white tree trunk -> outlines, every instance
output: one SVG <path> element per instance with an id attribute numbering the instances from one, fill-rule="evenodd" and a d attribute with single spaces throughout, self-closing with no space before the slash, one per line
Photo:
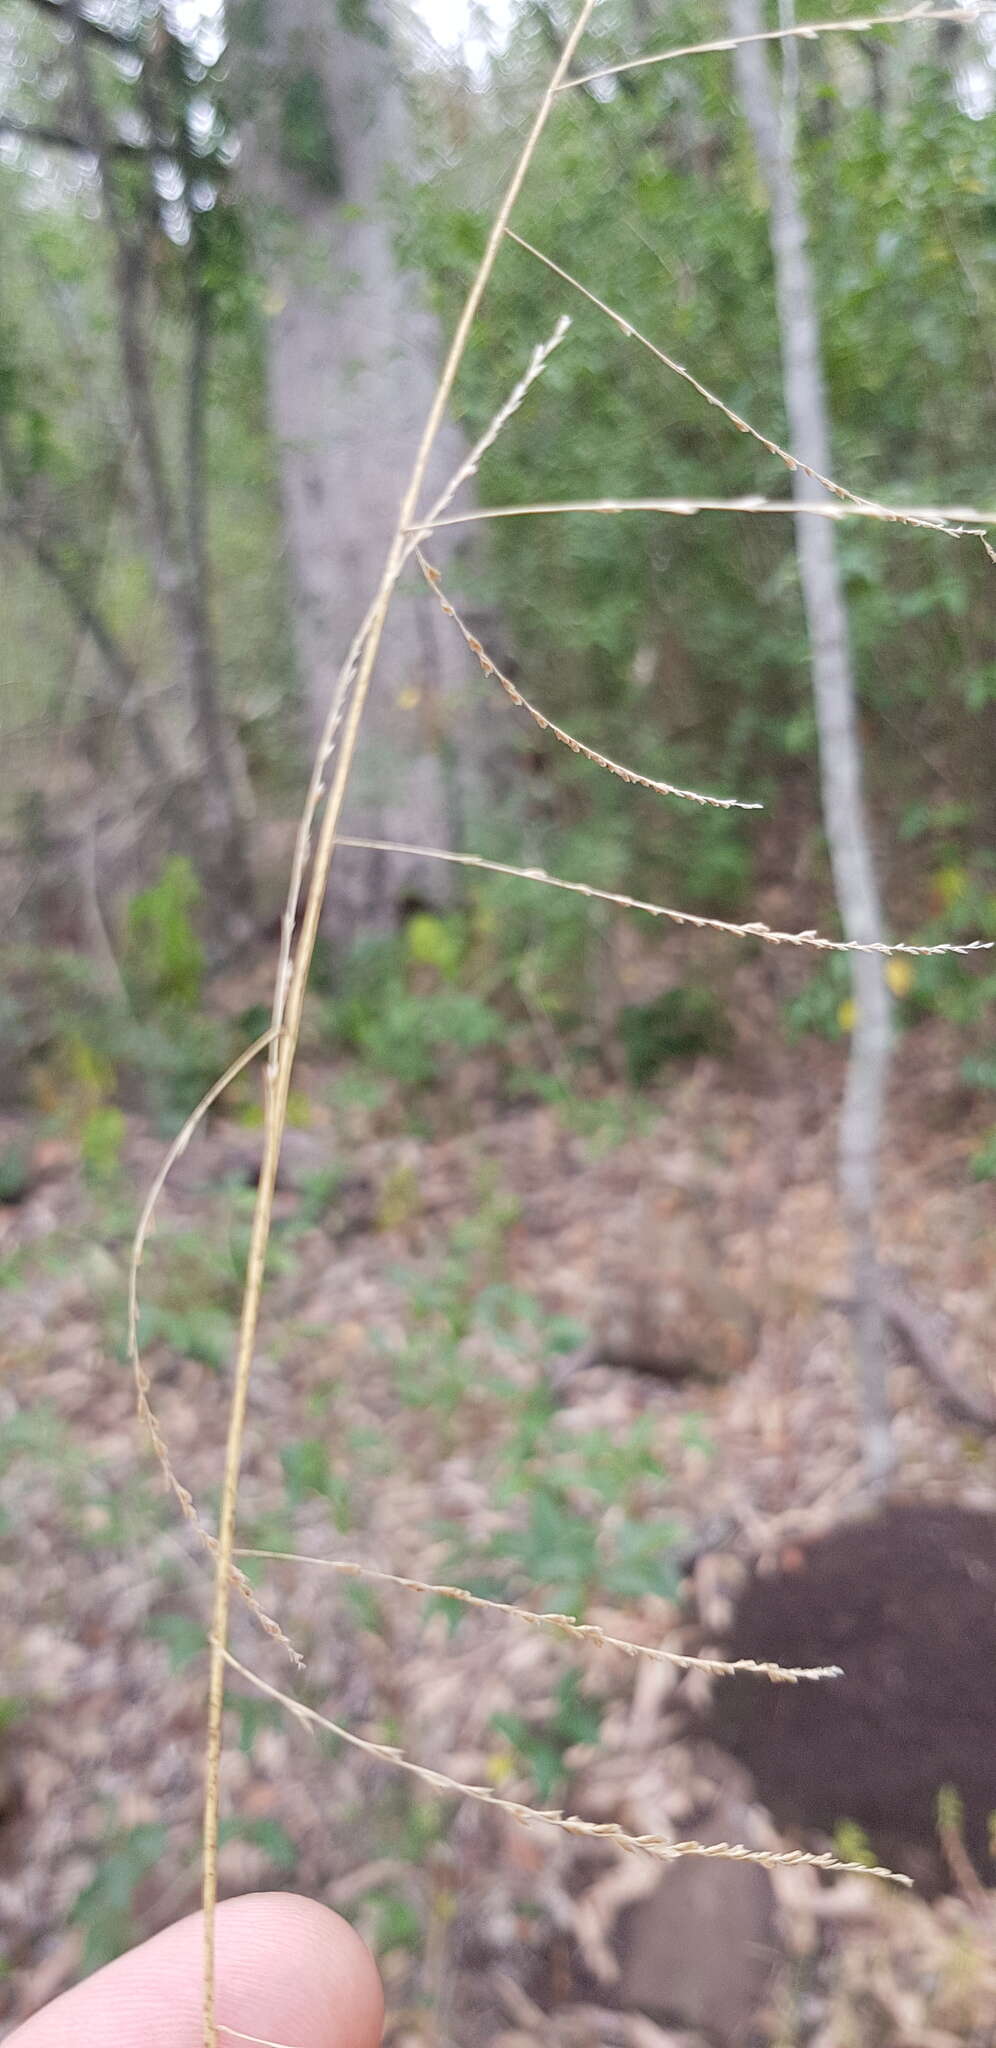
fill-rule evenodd
<path id="1" fill-rule="evenodd" d="M 267 0 L 264 43 L 251 46 L 248 3 L 234 16 L 247 112 L 243 177 L 254 203 L 254 227 L 267 278 L 268 377 L 271 417 L 277 441 L 292 576 L 297 658 L 314 728 L 319 730 L 339 665 L 376 586 L 397 516 L 398 497 L 430 405 L 441 355 L 438 331 L 417 279 L 401 267 L 396 250 L 396 208 L 411 161 L 406 110 L 379 0 Z M 468 742 L 483 703 L 462 642 L 443 617 L 414 565 L 394 599 L 376 671 L 344 825 L 346 833 L 448 846 L 461 843 Z M 342 851 L 337 858 L 327 928 L 343 939 L 390 926 L 407 900 L 437 902 L 447 886 L 444 864 Z M 464 451 L 459 433 L 447 424 L 438 436 L 428 483 L 430 493 L 456 468 Z M 312 160 L 303 164 L 291 131 L 304 112 Z M 440 534 L 428 552 L 444 569 L 453 552 Z"/>
<path id="2" fill-rule="evenodd" d="M 795 520 L 796 551 L 809 640 L 818 734 L 823 814 L 837 903 L 846 938 L 864 942 L 883 937 L 883 922 L 863 788 L 861 747 L 847 617 L 831 522 L 802 513 Z M 880 1484 L 893 1464 L 884 1337 L 877 1271 L 875 1227 L 879 1159 L 891 1045 L 890 1000 L 881 956 L 856 954 L 850 958 L 855 1015 L 839 1134 L 840 1190 L 852 1245 L 856 1351 L 863 1397 L 866 1462 L 871 1479 Z M 784 391 L 791 451 L 812 468 L 831 475 L 830 437 L 815 283 L 787 123 L 776 98 L 766 44 L 741 44 L 734 53 L 739 92 L 768 194 Z M 758 0 L 730 0 L 730 26 L 734 36 L 750 35 L 765 27 Z M 827 494 L 799 469 L 791 476 L 795 502 L 801 506 Z"/>

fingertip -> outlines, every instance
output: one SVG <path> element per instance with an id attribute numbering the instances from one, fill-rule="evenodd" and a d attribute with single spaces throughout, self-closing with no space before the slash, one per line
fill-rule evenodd
<path id="1" fill-rule="evenodd" d="M 383 2003 L 379 1978 L 369 1951 L 348 1923 L 321 1903 L 291 1893 L 251 1894 L 222 1904 L 216 1918 L 216 2013 L 220 2048 L 231 2048 L 240 2032 L 289 2048 L 376 2048 L 381 2038 Z M 72 2048 L 83 2038 L 94 2048 L 200 2048 L 202 2035 L 203 1921 L 199 1913 L 169 1928 L 57 1999 L 11 2037 L 7 2048 Z"/>
<path id="2" fill-rule="evenodd" d="M 218 1913 L 217 2016 L 222 2024 L 264 2034 L 269 2030 L 234 2016 L 239 2011 L 272 2009 L 284 2028 L 297 2016 L 297 2033 L 281 2032 L 271 2037 L 288 2043 L 288 2048 L 377 2048 L 383 2023 L 383 1995 L 379 1976 L 367 1946 L 347 1921 L 320 1902 L 294 1893 L 252 1894 L 226 1903 Z M 200 1935 L 201 1919 L 194 1922 Z"/>

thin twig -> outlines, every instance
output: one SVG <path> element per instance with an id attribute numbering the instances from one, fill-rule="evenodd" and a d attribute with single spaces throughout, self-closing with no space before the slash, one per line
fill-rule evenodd
<path id="1" fill-rule="evenodd" d="M 469 649 L 476 657 L 485 676 L 494 678 L 516 706 L 524 710 L 542 731 L 546 731 L 575 754 L 604 769 L 627 784 L 648 788 L 656 793 L 718 808 L 756 810 L 764 807 L 759 803 L 708 795 L 652 778 L 622 765 L 577 739 L 538 710 L 518 689 L 489 656 L 478 637 L 466 626 L 452 602 L 442 590 L 439 571 L 427 561 L 420 549 L 416 548 L 416 557 L 423 574 L 446 616 L 452 618 Z"/>
<path id="2" fill-rule="evenodd" d="M 468 1589 L 447 1584 L 428 1582 L 357 1562 L 286 1551 L 239 1547 L 235 1555 L 323 1568 L 344 1576 L 385 1583 L 428 1596 L 445 1598 L 480 1609 L 509 1616 L 537 1629 L 553 1628 L 578 1641 L 597 1647 L 616 1650 L 628 1657 L 670 1664 L 684 1670 L 701 1670 L 712 1676 L 756 1675 L 780 1684 L 832 1679 L 844 1675 L 838 1666 L 801 1668 L 785 1667 L 770 1661 L 749 1659 L 727 1660 L 681 1653 L 642 1644 L 607 1633 L 595 1624 L 581 1623 L 573 1616 L 556 1612 L 538 1612 L 510 1603 L 477 1595 Z"/>
<path id="3" fill-rule="evenodd" d="M 265 1075 L 263 1152 L 252 1224 L 229 1417 L 220 1510 L 212 1621 L 206 1751 L 202 1898 L 203 1904 L 204 1980 L 203 2037 L 206 2048 L 216 2048 L 215 2005 L 215 1918 L 218 1884 L 218 1845 L 225 1667 L 237 1501 L 246 1409 L 279 1159 L 307 983 L 336 841 L 336 835 L 365 703 L 389 605 L 403 567 L 429 461 L 477 310 L 496 260 L 509 219 L 537 145 L 595 2 L 584 0 L 537 111 L 495 219 L 453 337 L 400 505 L 396 529 L 358 646 L 355 682 L 344 716 L 342 740 L 318 835 L 296 952 L 281 959 L 286 1001 L 278 984 L 274 1003 L 282 1018 L 282 1035 Z M 326 726 L 339 716 L 347 687 L 339 677 Z M 319 787 L 323 770 L 317 758 L 311 785 Z"/>
<path id="4" fill-rule="evenodd" d="M 676 60 L 705 54 L 729 52 L 746 43 L 790 40 L 797 38 L 813 40 L 822 35 L 851 31 L 862 32 L 917 22 L 954 22 L 967 25 L 995 11 L 992 5 L 980 4 L 964 7 L 933 9 L 925 5 L 917 5 L 902 12 L 798 24 L 740 37 L 726 37 L 695 44 L 670 48 L 665 51 L 626 61 L 567 79 L 559 90 L 566 91 L 606 78 Z"/>
<path id="5" fill-rule="evenodd" d="M 673 373 L 687 383 L 711 406 L 717 409 L 740 432 L 748 435 L 784 463 L 790 472 L 801 471 L 838 498 L 888 521 L 914 527 L 922 527 L 951 534 L 953 530 L 942 521 L 912 515 L 859 496 L 820 471 L 801 461 L 798 457 L 749 423 L 683 365 L 647 337 L 629 320 L 608 304 L 550 257 L 509 228 L 508 237 L 608 317 L 627 338 L 635 340 Z"/>
<path id="6" fill-rule="evenodd" d="M 525 868 L 470 854 L 400 842 L 342 836 L 338 843 L 345 846 L 450 862 L 478 870 L 497 873 L 517 879 L 536 882 L 699 929 L 711 929 L 742 938 L 758 938 L 766 942 L 843 953 L 905 954 L 919 957 L 993 950 L 996 941 L 973 940 L 968 942 L 925 945 L 902 942 L 831 940 L 813 930 L 791 933 L 774 930 L 761 921 L 738 924 L 668 907 L 549 874 L 540 868 Z"/>
<path id="7" fill-rule="evenodd" d="M 461 1782 L 406 1757 L 397 1747 L 367 1740 L 266 1682 L 225 1650 L 222 1659 L 263 1694 L 283 1706 L 305 1724 L 321 1727 L 364 1754 L 398 1768 L 443 1794 L 475 1800 L 505 1814 L 522 1824 L 542 1823 L 579 1837 L 609 1841 L 622 1851 L 645 1854 L 666 1863 L 688 1856 L 755 1864 L 768 1868 L 787 1865 L 873 1876 L 909 1888 L 913 1880 L 886 1868 L 842 1861 L 827 1852 L 750 1850 L 744 1845 L 725 1843 L 705 1844 L 692 1840 L 675 1842 L 659 1834 L 632 1835 L 614 1822 L 593 1822 L 553 1809 L 540 1809 L 502 1797 L 493 1788 Z"/>

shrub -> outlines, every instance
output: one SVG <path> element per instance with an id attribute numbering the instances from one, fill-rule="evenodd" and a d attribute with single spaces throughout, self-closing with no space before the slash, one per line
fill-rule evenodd
<path id="1" fill-rule="evenodd" d="M 728 1049 L 731 1035 L 726 1013 L 715 995 L 705 988 L 687 984 L 665 992 L 646 1003 L 624 1007 L 619 1027 L 630 1082 L 637 1087 L 645 1086 L 668 1060 Z"/>
<path id="2" fill-rule="evenodd" d="M 165 862 L 159 881 L 133 898 L 127 913 L 124 976 L 134 1008 L 144 1016 L 162 1009 L 192 1011 L 199 1003 L 204 969 L 204 952 L 192 920 L 202 895 L 193 865 L 184 855 L 173 855 Z"/>

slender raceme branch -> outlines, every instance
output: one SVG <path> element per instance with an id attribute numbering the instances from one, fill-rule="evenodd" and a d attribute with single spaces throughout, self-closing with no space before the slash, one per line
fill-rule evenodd
<path id="1" fill-rule="evenodd" d="M 551 258 L 509 228 L 508 237 L 608 317 L 627 338 L 638 342 L 669 370 L 691 386 L 709 405 L 719 410 L 738 431 L 748 435 L 784 463 L 791 473 L 801 472 L 839 499 L 895 523 L 951 533 L 943 521 L 918 517 L 859 496 L 755 428 L 698 379 L 692 372 L 653 342 L 622 315 Z"/>
<path id="2" fill-rule="evenodd" d="M 481 521 L 573 514 L 614 515 L 628 513 L 651 513 L 686 518 L 708 513 L 760 515 L 814 516 L 834 521 L 862 518 L 885 523 L 914 523 L 957 537 L 982 538 L 986 527 L 996 523 L 996 512 L 966 507 L 891 507 L 884 505 L 815 500 L 799 505 L 790 500 L 767 499 L 754 493 L 735 498 L 690 497 L 613 499 L 580 499 L 474 508 L 421 523 L 420 534 Z"/>
<path id="3" fill-rule="evenodd" d="M 632 1835 L 613 1822 L 594 1822 L 556 1810 L 535 1808 L 500 1796 L 492 1787 L 463 1783 L 408 1758 L 396 1747 L 369 1741 L 269 1684 L 226 1651 L 224 1661 L 265 1696 L 280 1704 L 304 1724 L 325 1729 L 364 1754 L 392 1765 L 447 1796 L 455 1794 L 492 1807 L 524 1825 L 540 1823 L 583 1838 L 608 1841 L 624 1852 L 644 1854 L 666 1863 L 689 1856 L 759 1865 L 763 1867 L 800 1866 L 872 1876 L 909 1888 L 913 1880 L 886 1867 L 841 1861 L 828 1852 L 752 1850 L 743 1845 L 724 1842 L 706 1844 L 693 1840 L 676 1842 L 659 1834 Z"/>
<path id="4" fill-rule="evenodd" d="M 732 936 L 830 952 L 885 955 L 900 954 L 918 957 L 969 953 L 996 948 L 996 941 L 977 940 L 926 945 L 904 942 L 834 940 L 821 936 L 814 930 L 793 933 L 774 930 L 760 920 L 739 924 L 661 905 L 583 883 L 554 876 L 538 868 L 525 868 L 465 853 L 398 842 L 339 835 L 338 844 L 349 847 L 439 860 L 549 886 L 698 929 L 716 930 Z"/>
<path id="5" fill-rule="evenodd" d="M 630 1658 L 666 1663 L 682 1670 L 700 1670 L 712 1676 L 756 1675 L 777 1683 L 826 1680 L 844 1675 L 839 1667 L 786 1667 L 770 1661 L 749 1659 L 727 1660 L 668 1651 L 609 1634 L 595 1624 L 580 1624 L 575 1617 L 557 1612 L 539 1612 L 476 1594 L 466 1588 L 424 1581 L 360 1563 L 285 1551 L 238 1547 L 236 1556 L 322 1568 L 343 1576 L 389 1584 L 425 1595 L 450 1600 L 489 1612 L 498 1613 L 540 1629 L 552 1628 L 588 1645 L 617 1651 Z"/>
<path id="6" fill-rule="evenodd" d="M 416 532 L 423 532 L 440 522 L 441 515 L 463 483 L 476 476 L 483 456 L 494 444 L 504 427 L 520 408 L 531 386 L 542 373 L 554 351 L 566 337 L 571 325 L 569 316 L 561 315 L 549 339 L 535 348 L 525 371 L 489 424 L 443 490 Z"/>
<path id="7" fill-rule="evenodd" d="M 652 778 L 622 765 L 577 739 L 538 710 L 490 658 L 478 637 L 471 632 L 441 588 L 439 573 L 417 548 L 416 553 L 420 568 L 446 616 L 452 618 L 468 647 L 477 659 L 485 676 L 494 678 L 514 704 L 525 711 L 540 729 L 548 732 L 571 751 L 630 785 L 644 787 L 656 793 L 718 808 L 756 810 L 763 808 L 760 803 L 708 795 Z"/>
<path id="8" fill-rule="evenodd" d="M 950 8 L 933 9 L 927 5 L 916 5 L 901 12 L 789 25 L 749 35 L 731 36 L 679 47 L 601 68 L 566 80 L 559 89 L 564 91 L 672 61 L 707 54 L 730 52 L 746 44 L 797 39 L 813 40 L 821 35 L 845 32 L 866 32 L 905 24 L 948 22 L 969 25 L 995 11 L 994 6 L 981 0 L 981 4 Z"/>

